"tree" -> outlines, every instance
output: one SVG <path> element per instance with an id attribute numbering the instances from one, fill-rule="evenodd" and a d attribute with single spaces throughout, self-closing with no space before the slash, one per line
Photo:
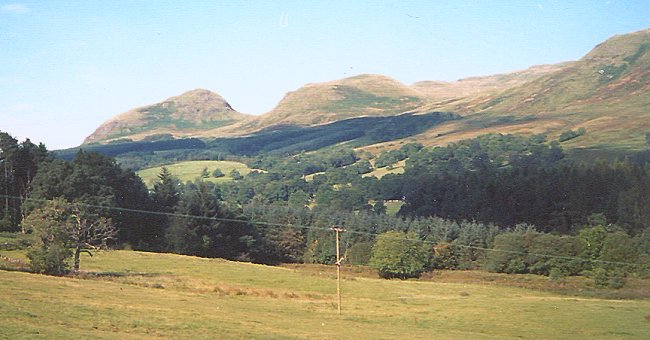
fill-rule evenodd
<path id="1" fill-rule="evenodd" d="M 383 200 L 379 200 L 373 205 L 372 209 L 373 213 L 380 215 L 386 213 L 387 209 Z"/>
<path id="2" fill-rule="evenodd" d="M 72 210 L 66 225 L 66 230 L 69 236 L 71 244 L 74 250 L 74 262 L 73 271 L 79 272 L 80 256 L 81 252 L 85 252 L 92 256 L 91 250 L 107 249 L 107 242 L 115 238 L 117 231 L 111 220 L 91 213 L 77 204 Z"/>
<path id="3" fill-rule="evenodd" d="M 46 202 L 43 208 L 39 208 L 30 213 L 23 223 L 27 229 L 37 236 L 38 242 L 28 253 L 32 267 L 35 272 L 60 275 L 66 272 L 68 268 L 67 260 L 74 255 L 74 262 L 73 269 L 76 273 L 79 269 L 80 255 L 84 251 L 92 256 L 91 250 L 97 250 L 107 247 L 107 241 L 114 238 L 117 232 L 110 219 L 97 216 L 81 205 L 71 204 L 60 198 Z"/>
<path id="4" fill-rule="evenodd" d="M 2 174 L 2 180 L 0 180 L 0 194 L 4 195 L 0 209 L 0 230 L 15 231 L 23 216 L 21 209 L 21 203 L 25 200 L 33 178 L 36 174 L 40 164 L 49 157 L 47 150 L 43 144 L 35 145 L 28 139 L 19 144 L 17 140 L 8 134 L 0 131 L 0 174 Z"/>
<path id="5" fill-rule="evenodd" d="M 212 172 L 212 177 L 216 178 L 220 178 L 225 176 L 221 169 L 217 168 Z"/>
<path id="6" fill-rule="evenodd" d="M 69 202 L 78 202 L 95 206 L 103 207 L 95 212 L 100 215 L 111 219 L 119 231 L 118 238 L 120 242 L 128 242 L 140 249 L 152 249 L 151 243 L 157 241 L 160 237 L 161 231 L 156 226 L 155 220 L 151 215 L 141 214 L 141 210 L 155 210 L 148 191 L 140 178 L 132 171 L 123 169 L 111 158 L 97 153 L 80 151 L 72 162 L 57 160 L 43 163 L 31 184 L 32 189 L 29 196 L 32 200 L 26 201 L 23 207 L 27 212 L 40 206 L 39 202 L 43 200 L 49 200 L 60 197 Z"/>
<path id="7" fill-rule="evenodd" d="M 243 179 L 243 177 L 240 172 L 235 169 L 233 169 L 229 174 L 230 177 L 234 180 L 239 180 Z"/>
<path id="8" fill-rule="evenodd" d="M 390 231 L 377 236 L 377 238 L 369 265 L 379 271 L 379 275 L 384 278 L 398 278 L 403 279 L 415 277 L 419 277 L 427 268 L 429 257 L 429 253 L 423 242 L 418 237 L 418 235 L 412 232 L 406 233 L 395 231 Z"/>
<path id="9" fill-rule="evenodd" d="M 180 183 L 178 179 L 172 175 L 168 168 L 162 167 L 160 174 L 158 176 L 158 181 L 154 185 L 152 196 L 154 205 L 159 211 L 171 213 L 174 209 L 178 202 L 180 194 L 178 190 Z"/>
<path id="10" fill-rule="evenodd" d="M 208 178 L 210 176 L 208 170 L 206 166 L 205 169 L 204 167 L 201 173 L 201 178 Z"/>
<path id="11" fill-rule="evenodd" d="M 220 194 L 213 183 L 198 180 L 184 186 L 183 191 L 175 211 L 178 215 L 171 219 L 170 225 L 166 232 L 166 239 L 170 250 L 176 253 L 206 257 L 217 257 L 242 260 L 250 260 L 256 250 L 254 246 L 258 237 L 254 229 L 248 222 L 238 222 L 241 218 L 222 204 Z"/>

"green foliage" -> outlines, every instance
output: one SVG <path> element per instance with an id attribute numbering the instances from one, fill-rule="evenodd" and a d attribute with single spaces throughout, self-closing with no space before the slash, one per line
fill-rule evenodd
<path id="1" fill-rule="evenodd" d="M 367 265 L 371 259 L 373 247 L 373 242 L 365 241 L 356 243 L 347 249 L 345 256 L 346 262 L 356 265 Z"/>
<path id="2" fill-rule="evenodd" d="M 158 176 L 158 180 L 153 187 L 152 198 L 154 205 L 159 211 L 171 213 L 178 202 L 180 193 L 179 194 L 180 185 L 181 185 L 178 179 L 174 176 L 171 173 L 167 167 L 162 167 L 160 174 Z"/>
<path id="3" fill-rule="evenodd" d="M 416 153 L 424 147 L 420 144 L 414 143 L 410 143 L 403 146 L 397 150 L 390 150 L 382 152 L 375 160 L 375 167 L 380 168 L 388 166 L 398 162 L 405 159 L 411 155 Z"/>
<path id="4" fill-rule="evenodd" d="M 607 232 L 606 228 L 602 225 L 597 225 L 597 226 L 586 228 L 580 230 L 578 235 L 581 245 L 581 250 L 580 255 L 585 258 L 594 260 L 600 258 L 604 243 L 607 236 Z"/>
<path id="5" fill-rule="evenodd" d="M 529 273 L 549 276 L 553 279 L 558 279 L 570 275 L 576 275 L 583 270 L 582 262 L 577 257 L 579 249 L 577 238 L 570 236 L 560 236 L 538 232 L 533 229 L 527 229 L 507 232 L 497 235 L 494 240 L 493 251 L 489 251 L 484 268 L 489 271 L 514 274 Z M 572 257 L 577 259 L 571 261 Z"/>
<path id="6" fill-rule="evenodd" d="M 0 219 L 0 232 L 9 231 L 17 231 L 18 229 L 15 224 L 12 220 L 8 213 L 7 215 L 6 215 L 1 218 Z"/>
<path id="7" fill-rule="evenodd" d="M 225 176 L 225 175 L 220 168 L 216 168 L 212 173 L 212 177 L 216 178 L 220 178 Z"/>
<path id="8" fill-rule="evenodd" d="M 564 142 L 581 136 L 585 134 L 586 130 L 583 126 L 576 131 L 570 130 L 561 133 L 558 139 L 559 142 Z"/>
<path id="9" fill-rule="evenodd" d="M 60 275 L 66 272 L 68 268 L 67 259 L 74 255 L 74 272 L 79 270 L 80 252 L 90 253 L 90 250 L 105 248 L 108 242 L 114 238 L 116 232 L 110 220 L 96 215 L 90 212 L 85 207 L 75 204 L 71 204 L 60 198 L 48 201 L 42 208 L 34 209 L 24 221 L 25 228 L 34 235 L 37 241 L 28 252 L 32 269 L 36 272 L 56 275 Z"/>
<path id="10" fill-rule="evenodd" d="M 245 222 L 233 222 L 219 220 L 224 219 L 234 220 L 239 217 L 222 204 L 219 192 L 212 183 L 199 181 L 185 185 L 175 210 L 177 214 L 171 220 L 165 236 L 170 251 L 177 253 L 207 257 L 219 257 L 232 259 L 251 260 L 255 257 L 254 252 L 257 235 L 251 225 Z"/>
<path id="11" fill-rule="evenodd" d="M 11 231 L 17 230 L 23 215 L 20 198 L 26 197 L 29 191 L 32 180 L 39 170 L 42 164 L 51 157 L 43 144 L 35 145 L 28 139 L 21 143 L 16 139 L 7 133 L 0 131 L 0 195 L 4 196 L 0 201 L 0 230 Z"/>
<path id="12" fill-rule="evenodd" d="M 206 167 L 202 169 L 201 174 L 201 178 L 209 178 L 210 176 L 210 174 L 207 168 L 208 167 Z"/>
<path id="13" fill-rule="evenodd" d="M 622 288 L 625 284 L 625 280 L 624 275 L 621 271 L 615 269 L 609 270 L 602 267 L 598 267 L 594 269 L 593 274 L 594 283 L 596 287 L 605 288 L 611 288 L 618 289 Z"/>
<path id="14" fill-rule="evenodd" d="M 303 257 L 304 262 L 308 263 L 329 264 L 334 264 L 336 261 L 336 241 L 333 232 L 322 231 L 322 232 L 313 233 L 308 240 L 308 244 Z M 325 227 L 324 223 L 322 224 L 318 224 L 319 227 Z"/>
<path id="15" fill-rule="evenodd" d="M 68 205 L 63 199 L 57 199 L 56 200 L 48 201 L 43 208 L 36 209 L 29 214 L 23 222 L 26 229 L 36 236 L 37 241 L 27 253 L 33 272 L 57 275 L 65 274 L 69 267 L 68 261 L 72 254 L 72 244 L 67 226 L 69 216 Z"/>
<path id="16" fill-rule="evenodd" d="M 60 197 L 69 202 L 80 202 L 91 205 L 105 207 L 96 212 L 101 216 L 112 219 L 119 231 L 119 242 L 127 242 L 140 249 L 151 247 L 151 242 L 159 240 L 162 230 L 153 223 L 152 215 L 147 215 L 135 212 L 139 210 L 152 210 L 152 203 L 147 189 L 140 178 L 131 171 L 123 170 L 113 159 L 99 154 L 80 151 L 72 162 L 57 160 L 44 163 L 32 182 L 32 189 L 29 196 L 30 200 L 23 205 L 23 209 L 28 212 L 40 206 L 37 202 L 44 200 L 49 200 Z M 123 210 L 109 208 L 119 208 Z"/>
<path id="17" fill-rule="evenodd" d="M 229 178 L 230 177 L 234 180 L 239 180 L 243 179 L 243 177 L 240 172 L 236 169 L 232 169 L 229 174 Z"/>
<path id="18" fill-rule="evenodd" d="M 379 275 L 384 278 L 398 278 L 402 279 L 418 277 L 425 271 L 429 262 L 429 253 L 428 249 L 415 233 L 404 233 L 396 231 L 389 231 L 378 236 L 373 250 L 369 265 L 379 271 Z"/>

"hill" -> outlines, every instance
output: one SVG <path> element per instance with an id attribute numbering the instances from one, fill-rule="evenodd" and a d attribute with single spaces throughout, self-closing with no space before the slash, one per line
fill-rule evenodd
<path id="1" fill-rule="evenodd" d="M 255 124 L 259 127 L 268 127 L 278 125 L 310 125 L 327 123 L 339 120 L 364 116 L 382 116 L 400 114 L 417 108 L 426 102 L 418 92 L 403 84 L 386 76 L 365 74 L 330 82 L 314 84 L 309 84 L 293 92 L 289 92 L 273 110 L 262 116 Z"/>
<path id="2" fill-rule="evenodd" d="M 285 268 L 176 255 L 121 251 L 97 253 L 93 258 L 83 254 L 82 265 L 88 272 L 78 277 L 56 277 L 0 270 L 0 289 L 3 293 L 3 302 L 0 306 L 4 318 L 0 326 L 0 334 L 9 338 L 35 337 L 58 338 L 82 337 L 123 338 L 155 337 L 176 338 L 456 338 L 564 338 L 577 333 L 587 338 L 645 338 L 650 332 L 650 323 L 646 320 L 650 304 L 648 300 L 614 300 L 568 296 L 536 290 L 504 286 L 507 276 L 491 276 L 483 282 L 472 282 L 470 273 L 438 273 L 433 281 L 406 281 L 374 279 L 357 274 L 358 268 L 343 266 L 342 295 L 342 316 L 337 315 L 335 268 L 322 266 L 307 270 L 303 267 Z M 520 282 L 534 282 L 533 276 L 519 275 Z M 443 279 L 458 274 L 465 275 L 464 281 Z"/>
<path id="3" fill-rule="evenodd" d="M 196 89 L 165 100 L 159 103 L 130 110 L 115 117 L 102 124 L 96 131 L 85 139 L 84 144 L 113 141 L 122 139 L 139 140 L 158 135 L 177 137 L 190 137 L 196 135 L 200 135 L 202 131 L 228 125 L 248 117 L 234 110 L 219 94 L 203 89 Z"/>

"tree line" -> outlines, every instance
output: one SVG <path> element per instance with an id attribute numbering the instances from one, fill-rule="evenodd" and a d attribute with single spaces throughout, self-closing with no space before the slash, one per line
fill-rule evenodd
<path id="1" fill-rule="evenodd" d="M 350 231 L 343 234 L 342 246 L 349 263 L 375 266 L 384 277 L 409 277 L 434 268 L 461 269 L 481 269 L 512 273 L 532 273 L 557 277 L 582 274 L 599 275 L 606 284 L 616 285 L 624 275 L 642 272 L 649 262 L 650 234 L 647 227 L 649 178 L 645 162 L 630 159 L 613 163 L 578 163 L 568 160 L 558 143 L 547 143 L 543 135 L 527 138 L 498 135 L 489 135 L 443 147 L 427 148 L 417 144 L 408 144 L 378 157 L 382 166 L 390 166 L 392 160 L 406 160 L 406 173 L 378 178 L 363 175 L 374 169 L 370 162 L 374 156 L 348 148 L 330 148 L 313 153 L 301 153 L 288 157 L 264 154 L 246 159 L 249 166 L 267 171 L 251 173 L 233 182 L 218 185 L 199 180 L 182 184 L 164 168 L 152 189 L 148 189 L 132 171 L 123 169 L 113 158 L 80 150 L 72 161 L 51 158 L 44 146 L 35 146 L 28 141 L 20 144 L 5 133 L 1 159 L 8 159 L 6 183 L 17 183 L 1 187 L 8 193 L 2 216 L 10 216 L 3 230 L 18 230 L 28 224 L 34 232 L 40 232 L 30 215 L 45 213 L 57 201 L 62 227 L 70 240 L 72 227 L 80 224 L 79 215 L 87 216 L 86 221 L 101 221 L 113 231 L 97 240 L 67 242 L 64 247 L 78 252 L 107 242 L 119 247 L 268 263 L 293 262 L 332 263 L 334 259 L 334 239 L 329 227 L 342 225 Z M 386 214 L 385 200 L 402 200 L 406 202 L 397 216 Z M 392 264 L 384 261 L 391 258 L 404 259 Z M 615 263 L 635 263 L 640 265 L 620 266 Z M 41 251 L 49 249 L 41 242 Z"/>

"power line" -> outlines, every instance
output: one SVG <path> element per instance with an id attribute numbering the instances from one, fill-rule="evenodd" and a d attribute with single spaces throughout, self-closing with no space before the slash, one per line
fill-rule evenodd
<path id="1" fill-rule="evenodd" d="M 245 223 L 271 227 L 290 227 L 323 231 L 331 231 L 332 229 L 328 227 L 319 227 L 306 225 L 287 223 L 278 223 L 230 218 L 173 213 L 109 206 L 75 202 L 75 204 L 86 207 L 93 208 L 126 212 L 164 216 L 207 220 L 220 222 Z M 533 256 L 558 259 L 567 260 L 573 260 L 583 262 L 598 263 L 614 265 L 623 265 L 641 267 L 648 266 L 644 264 L 625 262 L 594 259 L 587 259 L 574 256 L 567 256 L 516 251 L 512 250 L 488 248 L 477 246 L 458 244 L 449 244 L 454 247 L 492 252 L 496 252 L 528 256 Z M 0 194 L 0 197 L 10 199 L 43 203 L 49 200 L 43 199 L 36 199 Z M 375 237 L 381 234 L 369 232 L 350 230 L 348 226 L 347 233 Z M 394 239 L 417 242 L 434 245 L 438 244 L 437 242 L 404 237 Z"/>

